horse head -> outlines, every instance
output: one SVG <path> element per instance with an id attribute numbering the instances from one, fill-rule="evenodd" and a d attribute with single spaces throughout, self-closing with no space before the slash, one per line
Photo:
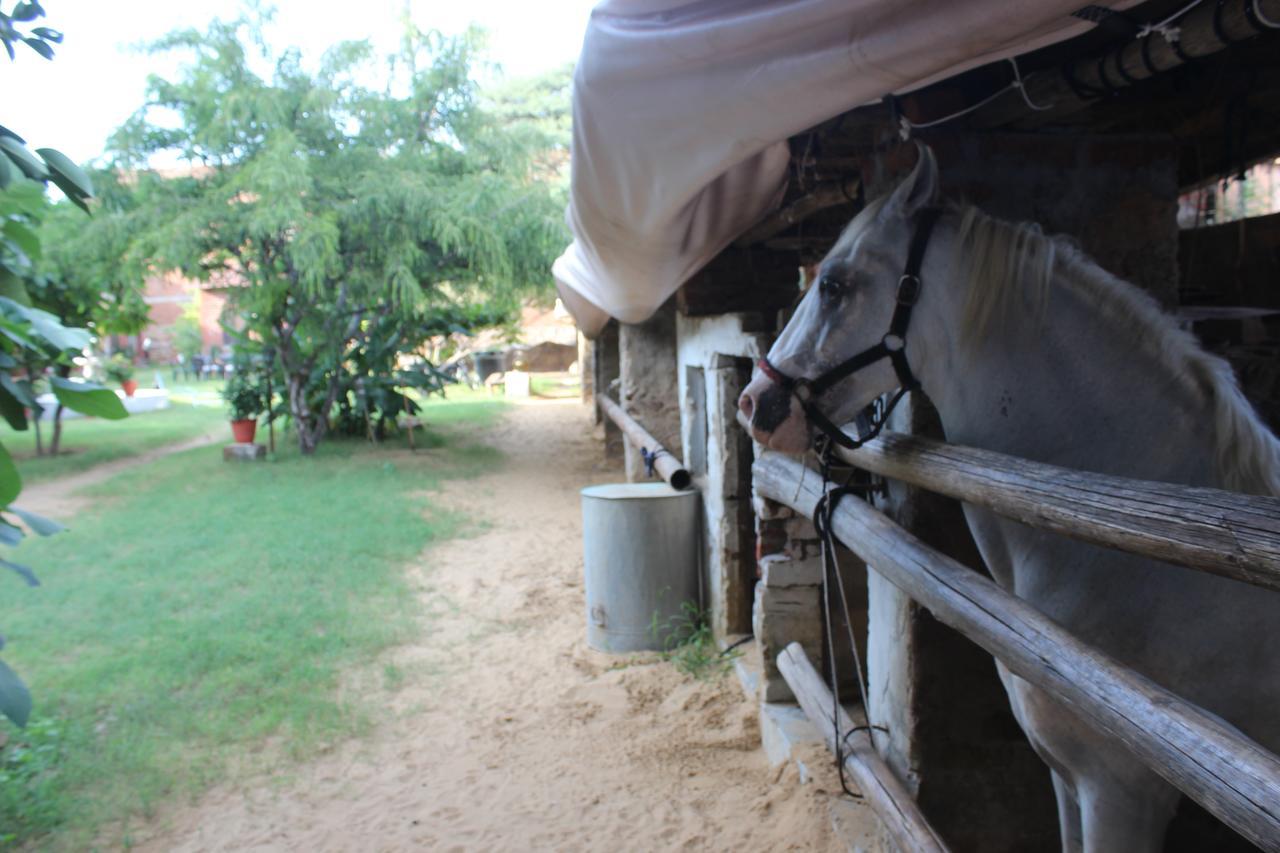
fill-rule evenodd
<path id="1" fill-rule="evenodd" d="M 851 222 L 820 265 L 817 277 L 739 399 L 739 408 L 750 421 L 753 437 L 767 447 L 787 453 L 802 453 L 809 447 L 813 426 L 792 380 L 814 380 L 883 342 L 890 347 L 905 346 L 905 340 L 887 334 L 900 296 L 900 285 L 919 213 L 936 204 L 938 188 L 937 163 L 930 149 L 921 144 L 916 168 L 891 194 L 867 205 Z M 875 399 L 901 385 L 900 373 L 886 356 L 815 392 L 809 403 L 836 424 L 846 423 Z"/>

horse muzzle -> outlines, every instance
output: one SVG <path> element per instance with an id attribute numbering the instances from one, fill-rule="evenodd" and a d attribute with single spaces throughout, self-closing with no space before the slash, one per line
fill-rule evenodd
<path id="1" fill-rule="evenodd" d="M 785 453 L 797 455 L 806 452 L 810 445 L 810 432 L 807 419 L 798 401 L 788 389 L 761 373 L 755 376 L 741 394 L 738 403 L 740 410 L 750 422 L 752 437 L 763 446 Z"/>

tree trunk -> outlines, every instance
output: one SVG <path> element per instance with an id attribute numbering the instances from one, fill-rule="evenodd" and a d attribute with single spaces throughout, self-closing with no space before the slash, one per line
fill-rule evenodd
<path id="1" fill-rule="evenodd" d="M 42 411 L 33 411 L 33 422 L 36 444 L 36 452 L 37 456 L 45 456 L 43 445 L 40 424 L 41 417 L 43 413 Z"/>
<path id="2" fill-rule="evenodd" d="M 50 455 L 55 456 L 59 455 L 63 423 L 62 418 L 64 410 L 63 404 L 59 402 L 56 407 L 53 421 L 52 434 L 50 445 Z"/>
<path id="3" fill-rule="evenodd" d="M 307 403 L 306 396 L 307 374 L 289 373 L 288 378 L 288 388 L 289 404 L 298 436 L 300 452 L 304 455 L 312 455 L 323 435 L 325 422 L 323 418 L 312 411 Z"/>

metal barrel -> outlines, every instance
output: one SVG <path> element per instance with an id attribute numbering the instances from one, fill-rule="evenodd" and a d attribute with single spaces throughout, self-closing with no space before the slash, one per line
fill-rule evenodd
<path id="1" fill-rule="evenodd" d="M 663 650 L 689 632 L 699 604 L 699 507 L 697 491 L 676 491 L 664 483 L 626 483 L 592 486 L 582 490 L 587 643 L 593 648 L 607 652 Z"/>

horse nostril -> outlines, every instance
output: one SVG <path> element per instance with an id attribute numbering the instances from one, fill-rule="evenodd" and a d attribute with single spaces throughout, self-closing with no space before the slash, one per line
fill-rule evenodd
<path id="1" fill-rule="evenodd" d="M 739 408 L 749 422 L 753 414 L 755 405 L 752 397 L 749 393 L 744 391 L 740 396 L 739 401 Z"/>

